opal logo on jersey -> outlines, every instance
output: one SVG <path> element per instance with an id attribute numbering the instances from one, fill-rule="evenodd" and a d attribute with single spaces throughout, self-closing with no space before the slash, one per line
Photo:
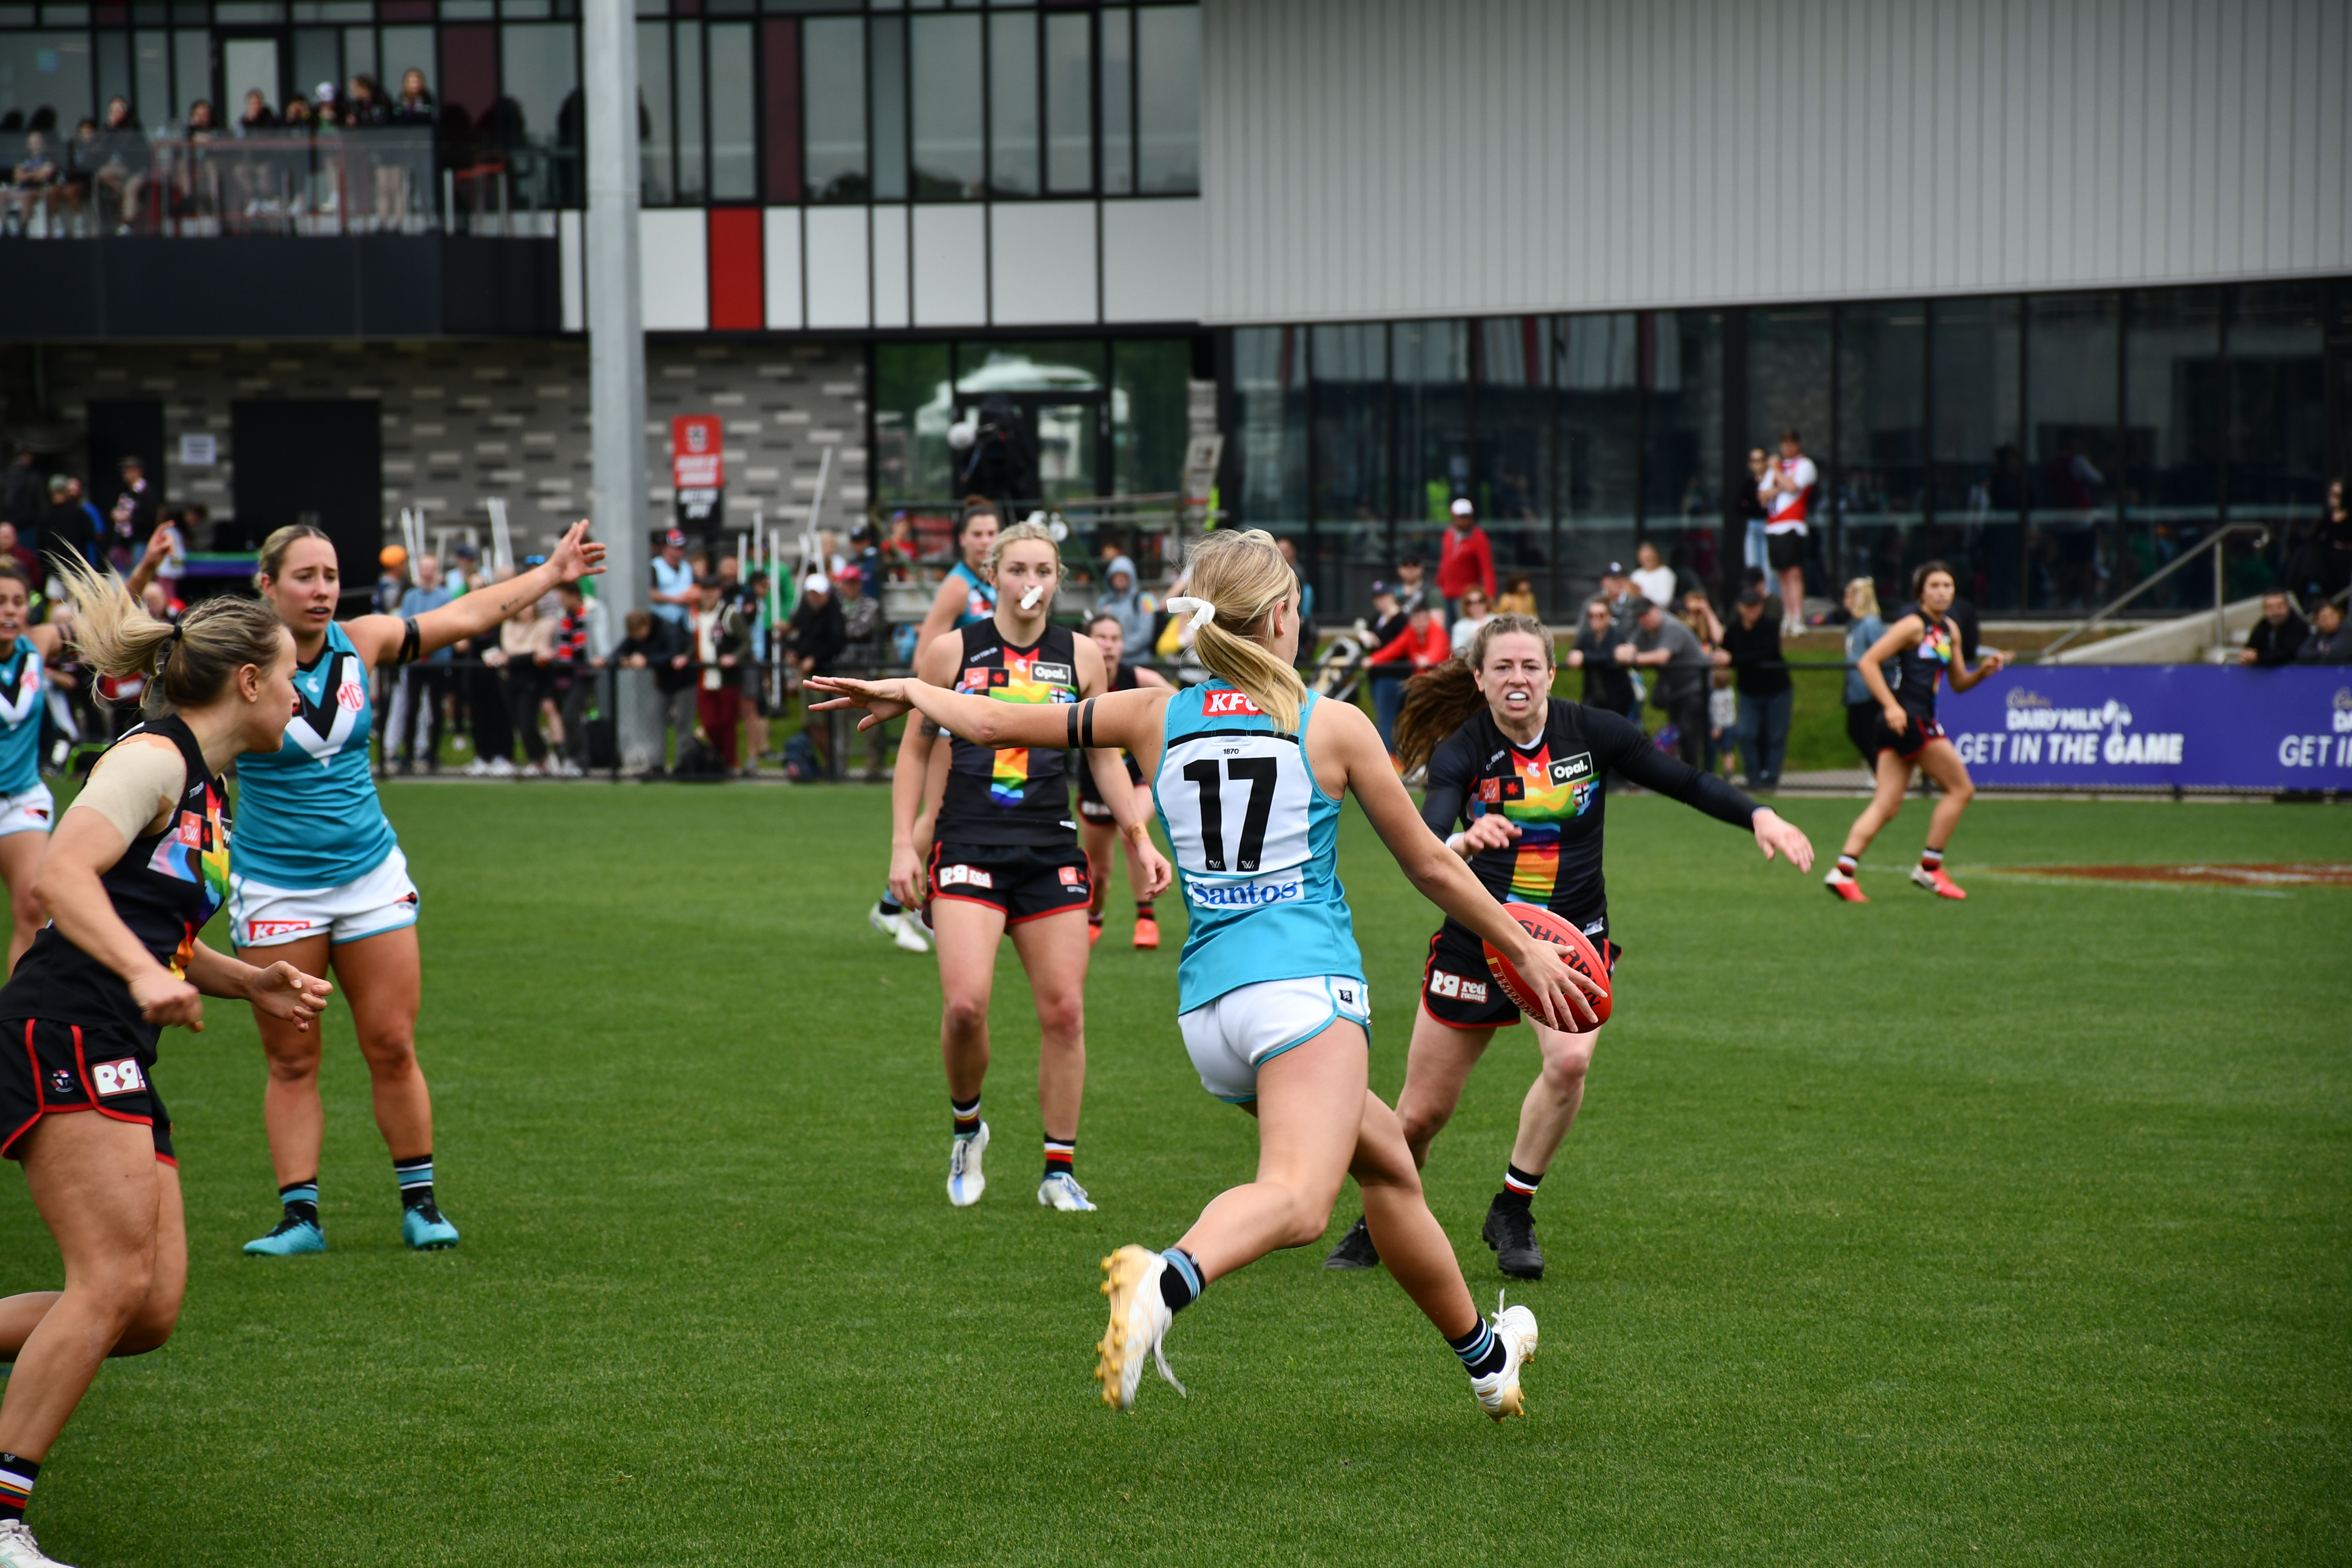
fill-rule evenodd
<path id="1" fill-rule="evenodd" d="M 937 878 L 938 884 L 943 888 L 950 886 L 964 885 L 981 889 L 993 889 L 992 874 L 983 868 L 963 865 L 942 867 Z"/>
<path id="2" fill-rule="evenodd" d="M 141 1090 L 146 1088 L 139 1065 L 134 1058 L 92 1065 L 89 1070 L 99 1096 L 103 1097 Z"/>
<path id="3" fill-rule="evenodd" d="M 1203 697 L 1202 710 L 1207 717 L 1263 716 L 1262 710 L 1244 692 L 1234 689 L 1207 692 Z"/>
<path id="4" fill-rule="evenodd" d="M 1594 772 L 1591 753 L 1586 752 L 1553 761 L 1549 765 L 1549 784 L 1555 787 L 1580 783 L 1592 778 Z"/>
<path id="5" fill-rule="evenodd" d="M 313 922 L 307 921 L 280 920 L 277 921 L 254 921 L 247 922 L 248 938 L 256 941 L 296 934 L 311 930 Z"/>
<path id="6" fill-rule="evenodd" d="M 1467 1003 L 1483 1004 L 1489 1000 L 1489 983 L 1444 972 L 1433 972 L 1428 989 L 1431 995 L 1461 1000 Z"/>
<path id="7" fill-rule="evenodd" d="M 1075 685 L 1072 667 L 1063 664 L 1037 662 L 1031 666 L 1030 678 L 1035 684 L 1070 686 Z"/>

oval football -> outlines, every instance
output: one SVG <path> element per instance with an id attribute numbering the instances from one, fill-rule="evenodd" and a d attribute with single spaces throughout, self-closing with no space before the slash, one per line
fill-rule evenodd
<path id="1" fill-rule="evenodd" d="M 1570 967 L 1600 983 L 1604 994 L 1589 1001 L 1600 1022 L 1605 1023 L 1611 1016 L 1610 975 L 1604 960 L 1580 929 L 1549 910 L 1528 903 L 1513 901 L 1504 904 L 1505 910 L 1530 935 L 1564 950 L 1563 958 Z M 1531 1011 L 1528 987 L 1510 962 L 1490 943 L 1481 942 L 1488 969 L 1511 1000 L 1524 1011 Z"/>

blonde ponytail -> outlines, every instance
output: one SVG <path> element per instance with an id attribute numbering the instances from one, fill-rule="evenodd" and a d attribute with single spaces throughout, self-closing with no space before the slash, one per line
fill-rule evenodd
<path id="1" fill-rule="evenodd" d="M 72 627 L 68 638 L 84 662 L 105 677 L 147 677 L 142 711 L 151 717 L 205 705 L 220 696 L 237 668 L 248 664 L 269 669 L 289 637 L 274 609 L 265 603 L 226 596 L 206 600 L 191 608 L 177 626 L 150 615 L 111 571 L 102 575 L 77 558 L 53 558 L 57 591 L 72 607 Z"/>
<path id="2" fill-rule="evenodd" d="M 1286 733 L 1298 731 L 1306 690 L 1297 672 L 1263 641 L 1271 612 L 1297 595 L 1297 579 L 1271 534 L 1262 530 L 1211 532 L 1191 550 L 1187 565 L 1187 595 L 1213 605 L 1213 616 L 1198 626 L 1192 648 L 1208 669 L 1242 691 Z"/>

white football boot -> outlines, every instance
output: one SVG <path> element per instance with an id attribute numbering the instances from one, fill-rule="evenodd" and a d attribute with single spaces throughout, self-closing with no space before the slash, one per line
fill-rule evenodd
<path id="1" fill-rule="evenodd" d="M 1063 1212 L 1095 1212 L 1097 1206 L 1092 1204 L 1085 1189 L 1067 1173 L 1056 1172 L 1045 1177 L 1038 1190 L 1039 1205 Z"/>
<path id="2" fill-rule="evenodd" d="M 1173 1317 L 1161 1294 L 1160 1278 L 1169 1265 L 1164 1256 L 1130 1244 L 1103 1259 L 1101 1267 L 1107 1277 L 1099 1289 L 1109 1298 L 1108 1326 L 1097 1346 L 1098 1359 L 1095 1375 L 1102 1385 L 1102 1398 L 1112 1409 L 1126 1410 L 1134 1405 L 1146 1356 L 1156 1362 L 1160 1375 L 1182 1395 L 1186 1391 L 1169 1368 L 1162 1342 Z"/>
<path id="3" fill-rule="evenodd" d="M 953 1206 L 967 1207 L 978 1202 L 985 1191 L 986 1182 L 982 1168 L 982 1159 L 990 1136 L 988 1124 L 983 1120 L 977 1132 L 968 1137 L 958 1136 L 951 1140 L 950 1168 L 947 1183 L 948 1194 Z"/>
<path id="4" fill-rule="evenodd" d="M 904 951 L 916 953 L 926 953 L 931 951 L 917 922 L 909 912 L 903 910 L 896 914 L 884 913 L 878 902 L 869 909 L 869 923 L 876 931 L 891 937 L 898 947 Z"/>
<path id="5" fill-rule="evenodd" d="M 1498 1311 L 1490 1321 L 1494 1334 L 1505 1350 L 1504 1366 L 1486 1376 L 1472 1378 L 1473 1391 L 1484 1411 L 1498 1422 L 1507 1416 L 1524 1416 L 1526 1413 L 1519 1375 L 1524 1365 L 1535 1359 L 1538 1343 L 1537 1318 L 1526 1305 L 1505 1307 L 1503 1295 L 1498 1294 Z"/>
<path id="6" fill-rule="evenodd" d="M 0 1568 L 69 1568 L 43 1553 L 31 1531 L 19 1518 L 0 1522 Z"/>

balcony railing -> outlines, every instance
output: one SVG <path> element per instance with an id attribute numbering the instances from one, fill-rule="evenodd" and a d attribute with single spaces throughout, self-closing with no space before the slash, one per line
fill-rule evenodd
<path id="1" fill-rule="evenodd" d="M 544 237 L 555 234 L 556 211 L 582 202 L 579 150 L 539 138 L 487 133 L 458 138 L 421 127 L 306 132 L 270 130 L 236 136 L 199 134 L 152 139 L 136 132 L 60 145 L 37 132 L 0 135 L 7 183 L 0 191 L 0 237 L 79 238 L 116 236 L 206 237 L 227 235 L 314 236 L 456 234 Z"/>

